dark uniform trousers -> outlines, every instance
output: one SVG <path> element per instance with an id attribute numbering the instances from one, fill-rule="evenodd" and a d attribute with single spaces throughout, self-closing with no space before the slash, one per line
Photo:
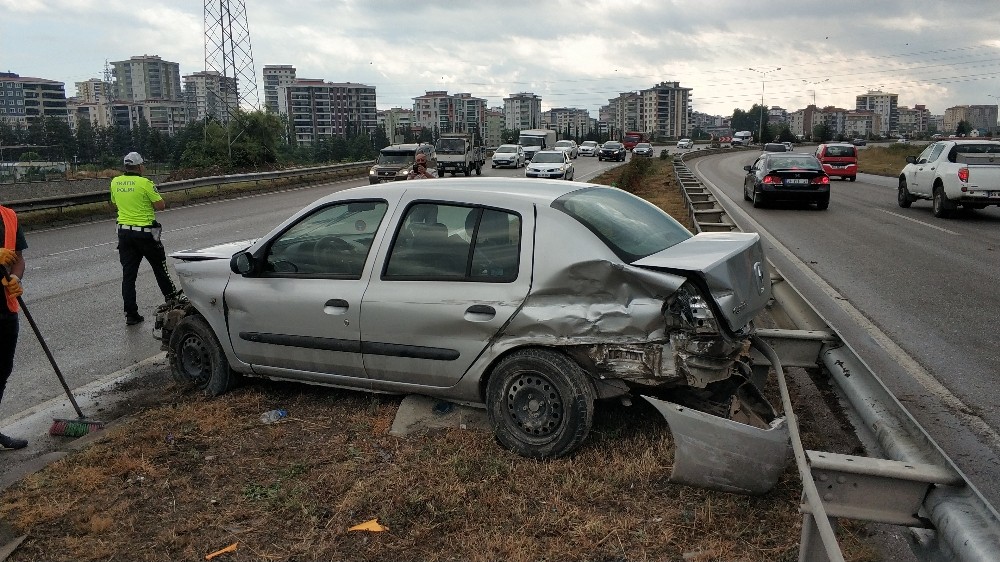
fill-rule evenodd
<path id="1" fill-rule="evenodd" d="M 18 315 L 14 313 L 10 313 L 1 302 L 0 307 L 4 307 L 0 312 L 0 401 L 2 399 L 8 380 L 13 370 L 13 363 L 19 330 L 19 324 Z"/>
<path id="2" fill-rule="evenodd" d="M 125 314 L 138 314 L 138 309 L 135 284 L 142 259 L 145 258 L 152 268 L 156 281 L 165 300 L 172 296 L 177 291 L 168 273 L 164 247 L 160 241 L 154 239 L 152 233 L 146 232 L 118 229 L 118 250 L 123 271 L 122 294 Z"/>

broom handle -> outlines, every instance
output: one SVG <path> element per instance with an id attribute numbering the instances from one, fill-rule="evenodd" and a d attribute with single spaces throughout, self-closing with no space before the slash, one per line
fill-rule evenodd
<path id="1" fill-rule="evenodd" d="M 47 357 L 57 376 L 78 417 L 83 418 L 84 416 L 78 404 L 52 354 L 34 320 L 20 295 L 17 300 L 28 322 Z M 5 268 L 3 270 L 3 276 L 5 280 L 9 281 L 9 275 Z"/>

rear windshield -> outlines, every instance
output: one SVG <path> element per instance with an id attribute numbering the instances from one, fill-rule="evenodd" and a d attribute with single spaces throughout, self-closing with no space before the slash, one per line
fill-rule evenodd
<path id="1" fill-rule="evenodd" d="M 845 146 L 831 145 L 826 148 L 825 156 L 830 157 L 856 157 L 856 149 L 852 146 Z"/>
<path id="2" fill-rule="evenodd" d="M 1000 153 L 1000 144 L 987 144 L 957 144 L 954 148 L 955 153 L 960 154 L 977 154 Z"/>
<path id="3" fill-rule="evenodd" d="M 809 155 L 799 156 L 780 156 L 769 158 L 766 165 L 767 170 L 785 170 L 792 169 L 815 170 L 823 170 L 822 165 L 817 159 Z"/>
<path id="4" fill-rule="evenodd" d="M 597 236 L 624 262 L 631 263 L 675 245 L 691 237 L 691 233 L 678 222 L 662 210 L 643 199 L 618 189 L 597 187 L 583 189 L 569 193 L 555 200 L 551 206 L 573 217 Z"/>

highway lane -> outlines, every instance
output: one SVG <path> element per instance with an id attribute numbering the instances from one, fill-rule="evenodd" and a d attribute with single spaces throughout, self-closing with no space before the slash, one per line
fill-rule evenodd
<path id="1" fill-rule="evenodd" d="M 151 337 L 153 311 L 162 300 L 148 265 L 142 264 L 137 285 L 140 313 L 146 316 L 146 323 L 130 327 L 125 326 L 120 293 L 121 272 L 116 249 L 116 236 L 113 216 L 109 214 L 105 220 L 83 224 L 28 232 L 24 299 L 72 389 L 161 353 L 159 342 Z M 169 252 L 262 236 L 285 219 L 319 197 L 340 190 L 367 184 L 367 178 L 325 185 L 172 208 L 157 214 L 164 227 L 163 241 Z M 57 378 L 23 317 L 15 368 L 0 408 L 0 421 L 62 393 Z M 590 156 L 575 159 L 576 181 L 585 181 L 620 163 L 600 162 Z M 524 177 L 524 169 L 492 169 L 487 165 L 482 176 Z M 74 415 L 67 402 L 67 416 Z"/>
<path id="2" fill-rule="evenodd" d="M 863 175 L 854 183 L 834 181 L 830 209 L 821 212 L 804 205 L 777 204 L 756 210 L 742 196 L 743 165 L 751 163 L 759 152 L 742 152 L 693 160 L 688 165 L 719 191 L 726 212 L 745 230 L 767 233 L 767 253 L 777 266 L 849 343 L 994 505 L 1000 505 L 1000 486 L 995 477 L 1000 466 L 1000 413 L 992 394 L 1000 370 L 1000 313 L 1000 259 L 1000 209 L 990 208 L 956 220 L 934 219 L 928 202 L 917 202 L 908 210 L 896 206 L 896 179 Z"/>

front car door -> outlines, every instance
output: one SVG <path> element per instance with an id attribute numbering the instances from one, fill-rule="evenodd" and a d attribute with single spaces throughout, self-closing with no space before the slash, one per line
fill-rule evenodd
<path id="1" fill-rule="evenodd" d="M 379 250 L 380 271 L 374 273 L 362 303 L 362 340 L 365 370 L 375 388 L 379 388 L 377 381 L 385 383 L 382 388 L 403 383 L 412 384 L 412 391 L 424 387 L 449 387 L 455 385 L 520 306 L 530 289 L 534 224 L 534 209 L 530 203 L 491 194 L 489 206 L 472 200 L 455 203 L 455 191 L 448 191 L 448 200 L 419 199 L 399 204 L 402 214 L 392 240 Z"/>
<path id="2" fill-rule="evenodd" d="M 292 379 L 332 383 L 339 377 L 365 378 L 360 342 L 360 314 L 362 297 L 373 266 L 369 251 L 385 230 L 384 220 L 389 204 L 383 200 L 358 200 L 330 203 L 312 210 L 267 241 L 254 252 L 260 270 L 245 276 L 233 276 L 224 292 L 229 321 L 229 333 L 236 355 L 260 374 Z"/>
<path id="3" fill-rule="evenodd" d="M 907 188 L 911 193 L 930 196 L 934 178 L 934 172 L 930 158 L 932 151 L 941 143 L 933 143 L 925 148 L 917 158 L 917 162 L 911 169 L 910 177 L 907 177 Z"/>

